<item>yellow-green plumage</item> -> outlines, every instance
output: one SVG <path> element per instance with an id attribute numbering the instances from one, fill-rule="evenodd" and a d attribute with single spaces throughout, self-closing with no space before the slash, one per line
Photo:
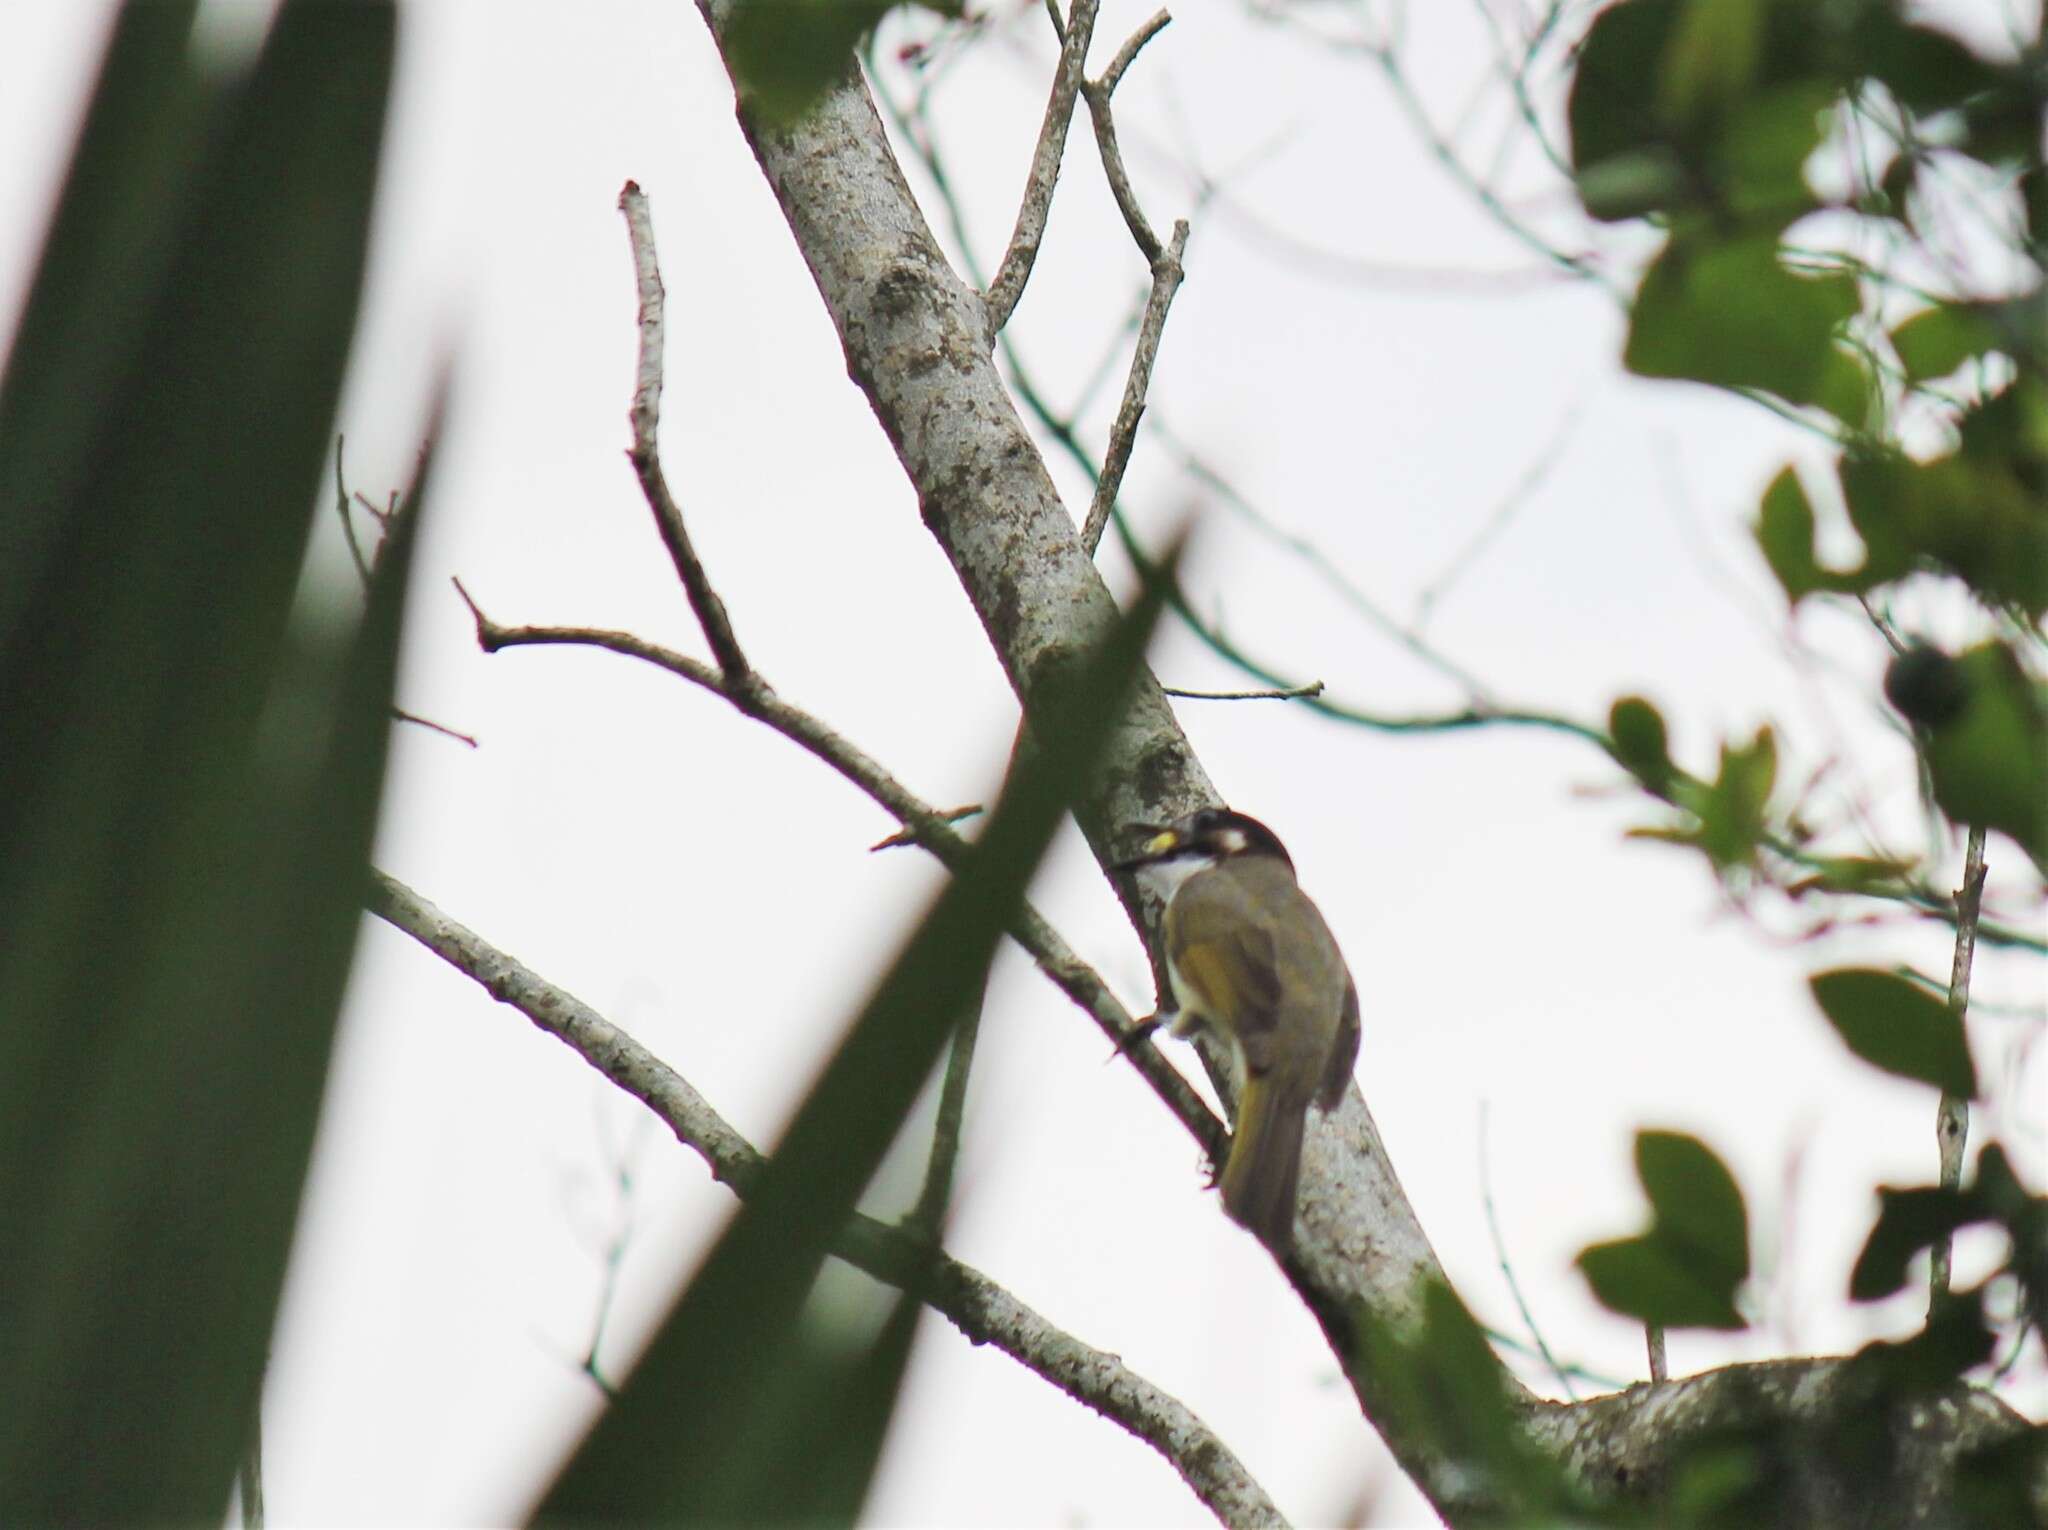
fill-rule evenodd
<path id="1" fill-rule="evenodd" d="M 1291 1245 L 1306 1111 L 1312 1102 L 1327 1111 L 1342 1100 L 1360 1045 L 1357 995 L 1335 940 L 1313 902 L 1300 890 L 1287 860 L 1271 854 L 1238 854 L 1188 876 L 1167 900 L 1164 935 L 1180 1033 L 1204 1023 L 1235 1041 L 1246 1073 L 1231 1148 L 1219 1181 L 1227 1213 L 1276 1249 Z"/>

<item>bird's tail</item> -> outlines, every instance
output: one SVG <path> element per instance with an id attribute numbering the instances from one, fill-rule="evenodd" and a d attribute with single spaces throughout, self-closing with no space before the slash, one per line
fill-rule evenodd
<path id="1" fill-rule="evenodd" d="M 1291 1249 L 1307 1101 L 1290 1099 L 1267 1078 L 1248 1078 L 1241 1096 L 1239 1114 L 1220 1184 L 1225 1211 L 1277 1252 Z"/>

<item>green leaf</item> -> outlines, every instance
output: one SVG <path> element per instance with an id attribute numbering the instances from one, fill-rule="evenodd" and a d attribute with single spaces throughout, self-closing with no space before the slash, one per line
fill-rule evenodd
<path id="1" fill-rule="evenodd" d="M 887 1293 L 886 1317 L 872 1332 L 854 1337 L 829 1332 L 815 1311 L 807 1309 L 793 1333 L 757 1352 L 753 1414 L 744 1430 L 745 1447 L 694 1484 L 691 1517 L 701 1522 L 788 1525 L 856 1523 L 879 1463 L 924 1306 L 913 1294 Z M 841 1273 L 848 1282 L 866 1279 L 848 1270 Z M 868 1295 L 883 1295 L 869 1283 Z"/>
<path id="2" fill-rule="evenodd" d="M 537 1511 L 548 1522 L 728 1522 L 760 1518 L 746 1506 L 775 1497 L 779 1475 L 805 1467 L 761 1446 L 804 1435 L 760 1426 L 776 1367 L 760 1363 L 787 1342 L 821 1262 L 897 1132 L 961 1013 L 978 998 L 986 969 L 1073 791 L 1084 781 L 1113 723 L 1121 716 L 1150 631 L 1173 580 L 1170 559 L 1131 615 L 1038 699 L 1046 748 L 1023 753 L 969 869 L 945 889 L 880 982 L 811 1090 L 741 1212 L 694 1276 L 619 1395 L 559 1475 Z M 834 1409 L 812 1419 L 809 1433 L 847 1426 Z M 706 1483 L 718 1483 L 716 1504 L 707 1500 Z"/>
<path id="3" fill-rule="evenodd" d="M 1648 1130 L 1638 1133 L 1635 1150 L 1638 1173 L 1653 1210 L 1658 1236 L 1698 1263 L 1711 1278 L 1731 1291 L 1748 1275 L 1749 1263 L 1745 1205 L 1737 1182 L 1715 1154 L 1696 1138 L 1681 1134 Z"/>
<path id="4" fill-rule="evenodd" d="M 1613 703 L 1609 713 L 1608 729 L 1619 762 L 1653 791 L 1665 791 L 1672 769 L 1668 748 L 1667 730 L 1661 714 L 1651 702 L 1639 696 L 1625 696 Z"/>
<path id="5" fill-rule="evenodd" d="M 1905 1288 L 1911 1258 L 1963 1227 L 1984 1219 L 1986 1213 L 1976 1197 L 1959 1190 L 1931 1187 L 1902 1189 L 1879 1187 L 1880 1212 L 1853 1269 L 1849 1289 L 1851 1300 L 1870 1301 L 1888 1297 Z"/>
<path id="6" fill-rule="evenodd" d="M 1982 1311 L 1983 1289 L 1958 1292 L 1936 1306 L 1921 1330 L 1903 1341 L 1870 1343 L 1849 1359 L 1843 1380 L 1845 1395 L 1888 1406 L 1948 1391 L 1965 1372 L 1989 1359 L 1996 1341 Z"/>
<path id="7" fill-rule="evenodd" d="M 723 50 L 743 104 L 768 126 L 784 127 L 803 117 L 833 85 L 853 75 L 856 45 L 888 12 L 899 7 L 899 0 L 737 0 L 722 36 Z M 953 18 L 964 14 L 964 0 L 916 0 L 922 8 Z"/>
<path id="8" fill-rule="evenodd" d="M 1732 1294 L 1689 1265 L 1680 1249 L 1648 1236 L 1591 1245 L 1578 1255 L 1576 1263 L 1602 1305 L 1619 1314 L 1670 1328 L 1695 1327 L 1732 1331 L 1746 1326 L 1733 1303 Z"/>
<path id="9" fill-rule="evenodd" d="M 1922 747 L 1936 801 L 1958 827 L 1980 825 L 2008 834 L 2040 867 L 2048 868 L 2048 696 L 2021 668 L 2015 655 L 2002 643 L 1990 641 L 1953 659 L 1953 683 L 1964 699 L 1961 708 L 1922 732 Z"/>
<path id="10" fill-rule="evenodd" d="M 113 286 L 86 296 L 63 275 L 40 273 L 3 390 L 0 432 L 48 428 L 61 450 L 51 472 L 0 472 L 0 526 L 36 525 L 34 556 L 9 586 L 0 657 L 11 742 L 0 760 L 0 1225 L 7 1229 L 0 1335 L 9 1381 L 0 1410 L 0 1523 L 219 1522 L 255 1406 L 355 932 L 383 760 L 403 555 L 353 638 L 291 615 L 355 316 L 395 43 L 391 6 L 286 3 L 252 71 L 205 102 L 183 52 L 186 13 L 138 5 L 119 23 L 100 89 L 136 91 L 135 98 L 94 104 L 45 260 L 74 259 Z M 27 373 L 79 335 L 86 339 L 64 400 Z M 104 156 L 134 152 L 172 181 L 146 189 Z M 168 243 L 148 258 L 103 247 L 141 227 Z M 160 112 L 170 144 L 151 149 L 143 110 Z M 204 157 L 190 162 L 194 122 L 210 119 Z M 149 205 L 124 210 L 95 205 L 134 194 Z M 85 334 L 111 313 L 121 335 Z"/>
<path id="11" fill-rule="evenodd" d="M 1781 265 L 1774 233 L 1721 237 L 1702 227 L 1675 234 L 1645 276 L 1634 305 L 1624 356 L 1625 365 L 1638 375 L 1692 380 L 1724 387 L 1751 387 L 1768 391 L 1795 404 L 1820 403 L 1829 391 L 1835 329 L 1858 311 L 1857 286 L 1852 276 L 1798 276 Z"/>
<path id="12" fill-rule="evenodd" d="M 1828 579 L 1816 562 L 1814 547 L 1815 515 L 1794 468 L 1787 466 L 1773 480 L 1762 498 L 1755 535 L 1767 562 L 1792 606 L 1812 592 L 1828 588 Z"/>
<path id="13" fill-rule="evenodd" d="M 1976 1079 L 1961 1021 L 1944 1004 L 1895 973 L 1874 969 L 1842 969 L 1815 975 L 1809 981 L 1815 999 L 1848 1048 L 1860 1058 L 1894 1075 L 1926 1083 L 1965 1099 L 1976 1095 Z"/>
<path id="14" fill-rule="evenodd" d="M 1453 1291 L 1441 1281 L 1431 1281 L 1420 1294 L 1420 1322 L 1404 1325 L 1365 1313 L 1358 1328 L 1356 1370 L 1373 1377 L 1378 1403 L 1395 1422 L 1388 1433 L 1409 1442 L 1452 1469 L 1473 1501 L 1486 1503 L 1503 1524 L 1575 1523 L 1590 1506 L 1555 1461 L 1530 1446 L 1514 1406 L 1502 1387 L 1504 1371 L 1482 1330 Z"/>
<path id="15" fill-rule="evenodd" d="M 0 538 L 0 645 L 9 641 L 67 524 L 65 515 L 100 443 L 103 417 L 80 401 L 107 397 L 131 366 L 190 205 L 190 180 L 217 104 L 185 54 L 197 0 L 124 6 L 118 17 L 0 386 Z"/>
<path id="16" fill-rule="evenodd" d="M 1753 85 L 1764 35 L 1765 0 L 1681 0 L 1661 59 L 1658 84 L 1660 117 L 1668 123 L 1690 123 L 1745 93 Z"/>
<path id="17" fill-rule="evenodd" d="M 1749 1272 L 1746 1208 L 1738 1184 L 1716 1155 L 1695 1137 L 1645 1130 L 1636 1139 L 1636 1165 L 1652 1210 L 1652 1225 L 1642 1236 L 1588 1246 L 1575 1261 L 1599 1300 L 1611 1310 L 1665 1327 L 1701 1327 L 1730 1330 L 1746 1327 L 1733 1298 Z"/>
<path id="18" fill-rule="evenodd" d="M 1998 348 L 1998 335 L 1976 304 L 1942 304 L 1919 313 L 1892 331 L 1891 341 L 1909 380 L 1916 382 L 1949 376 L 1966 362 Z"/>

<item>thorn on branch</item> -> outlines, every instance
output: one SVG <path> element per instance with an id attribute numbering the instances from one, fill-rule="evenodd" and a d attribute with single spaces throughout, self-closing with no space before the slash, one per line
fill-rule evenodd
<path id="1" fill-rule="evenodd" d="M 868 847 L 870 853 L 920 844 L 924 837 L 923 831 L 916 827 L 905 827 Z M 948 825 L 956 824 L 979 815 L 987 810 L 982 804 L 976 803 L 954 808 L 937 815 L 934 821 Z"/>

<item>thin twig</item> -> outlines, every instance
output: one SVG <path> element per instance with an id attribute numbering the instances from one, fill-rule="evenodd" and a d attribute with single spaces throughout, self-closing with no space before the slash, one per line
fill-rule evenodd
<path id="1" fill-rule="evenodd" d="M 770 727 L 834 769 L 897 819 L 919 844 L 957 874 L 973 853 L 973 846 L 950 826 L 944 813 L 918 798 L 871 758 L 814 716 L 792 705 L 754 676 L 744 697 L 710 664 L 620 631 L 566 627 L 503 627 L 486 616 L 458 579 L 454 585 L 475 619 L 478 643 L 488 653 L 519 646 L 579 646 L 599 648 L 647 662 L 722 697 L 746 715 Z M 1009 931 L 1046 977 L 1091 1018 L 1112 1042 L 1123 1043 L 1140 1075 L 1207 1152 L 1217 1155 L 1228 1138 L 1222 1124 L 1177 1070 L 1151 1044 L 1127 1045 L 1134 1019 L 1091 967 L 1081 960 L 1029 902 L 1024 903 Z"/>
<path id="2" fill-rule="evenodd" d="M 1185 699 L 1230 701 L 1249 700 L 1281 700 L 1308 699 L 1321 695 L 1325 687 L 1321 679 L 1300 686 L 1280 688 L 1227 691 L 1201 691 L 1162 686 L 1163 693 L 1170 697 Z"/>
<path id="3" fill-rule="evenodd" d="M 1170 15 L 1162 9 L 1154 15 L 1129 39 L 1100 79 L 1084 82 L 1081 90 L 1087 102 L 1103 168 L 1115 201 L 1138 248 L 1155 272 L 1164 248 L 1140 208 L 1121 155 L 1110 102 L 1117 84 L 1144 45 L 1170 22 Z"/>
<path id="4" fill-rule="evenodd" d="M 871 854 L 890 849 L 914 846 L 918 843 L 917 836 L 908 830 L 899 830 L 868 847 Z M 948 810 L 937 815 L 945 824 L 955 824 L 983 814 L 986 810 L 982 804 L 974 803 Z"/>
<path id="5" fill-rule="evenodd" d="M 1487 1102 L 1481 1100 L 1478 1112 L 1478 1150 L 1483 1209 L 1496 1259 L 1525 1327 L 1542 1358 L 1572 1401 L 1578 1401 L 1578 1395 L 1566 1370 L 1558 1361 L 1541 1333 L 1512 1268 L 1498 1221 L 1491 1183 L 1488 1143 L 1489 1110 Z"/>
<path id="6" fill-rule="evenodd" d="M 1968 834 L 1962 884 L 1956 893 L 1956 934 L 1947 1006 L 1959 1027 L 1967 1017 L 1975 941 L 1987 868 L 1985 858 L 1985 828 L 1973 825 Z M 1937 1140 L 1941 1188 L 1954 1192 L 1960 1185 L 1969 1120 L 1967 1099 L 1943 1091 L 1937 1110 Z M 1946 1234 L 1933 1246 L 1930 1271 L 1930 1316 L 1949 1296 L 1953 1239 Z"/>
<path id="7" fill-rule="evenodd" d="M 336 510 L 343 529 L 347 546 L 362 583 L 367 587 L 371 578 L 371 569 L 362 552 L 355 532 L 350 505 L 350 495 L 345 483 L 343 461 L 345 435 L 337 434 L 335 457 Z"/>
<path id="8" fill-rule="evenodd" d="M 1139 331 L 1123 396 L 1081 534 L 1082 545 L 1091 556 L 1096 552 L 1113 509 L 1133 449 L 1168 311 L 1185 274 L 1182 261 L 1189 235 L 1189 222 L 1177 219 L 1169 245 L 1152 260 L 1152 285 Z"/>
<path id="9" fill-rule="evenodd" d="M 905 1224 L 923 1241 L 936 1246 L 952 1194 L 964 1121 L 966 1098 L 985 1002 L 985 995 L 961 1016 L 952 1038 L 933 1127 L 932 1143 L 920 1195 Z"/>
<path id="10" fill-rule="evenodd" d="M 939 1253 L 905 1232 L 857 1214 L 834 1243 L 835 1254 L 886 1284 L 911 1292 L 949 1319 L 973 1343 L 991 1343 L 1066 1394 L 1095 1410 L 1159 1452 L 1218 1519 L 1226 1525 L 1265 1526 L 1285 1524 L 1278 1508 L 1227 1447 L 1187 1406 L 1104 1353 L 1058 1329 L 983 1273 Z M 623 1030 L 567 992 L 557 988 L 387 875 L 374 871 L 369 909 L 575 1051 L 609 1081 L 647 1106 L 683 1144 L 702 1157 L 714 1178 L 745 1198 L 758 1182 L 766 1161 L 684 1078 Z"/>
<path id="11" fill-rule="evenodd" d="M 1646 1341 L 1650 1378 L 1653 1383 L 1667 1382 L 1669 1378 L 1665 1328 L 1659 1324 L 1646 1325 Z"/>
<path id="12" fill-rule="evenodd" d="M 617 200 L 628 227 L 637 283 L 639 344 L 635 387 L 629 414 L 633 440 L 628 455 L 696 617 L 720 667 L 743 693 L 751 686 L 751 670 L 722 605 L 694 551 L 680 511 L 665 482 L 658 453 L 658 429 L 665 349 L 664 287 L 659 268 L 649 205 L 638 184 L 628 179 Z"/>
<path id="13" fill-rule="evenodd" d="M 464 744 L 473 750 L 479 748 L 479 740 L 475 737 L 429 719 L 399 708 L 393 707 L 390 712 L 394 720 L 419 726 L 441 734 Z"/>
<path id="14" fill-rule="evenodd" d="M 1101 0 L 1075 0 L 1062 36 L 1060 57 L 1012 236 L 985 295 L 988 334 L 991 342 L 1007 323 L 1025 289 L 1043 237 L 1076 100 L 1082 86 L 1085 61 Z"/>

